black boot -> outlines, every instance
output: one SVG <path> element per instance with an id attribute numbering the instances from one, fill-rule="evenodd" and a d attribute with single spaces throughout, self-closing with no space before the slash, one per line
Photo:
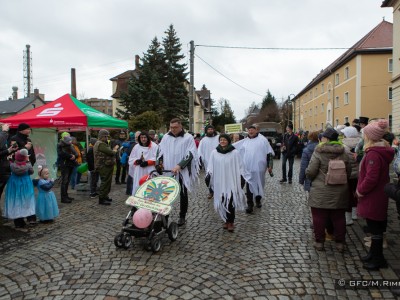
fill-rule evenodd
<path id="1" fill-rule="evenodd" d="M 365 262 L 369 262 L 372 258 L 372 256 L 371 247 L 367 255 L 363 256 L 360 258 L 362 262 L 367 263 Z"/>
<path id="2" fill-rule="evenodd" d="M 111 205 L 111 202 L 109 201 L 105 198 L 99 198 L 99 204 L 102 205 Z"/>
<path id="3" fill-rule="evenodd" d="M 261 208 L 262 207 L 261 200 L 261 196 L 256 196 L 255 201 L 256 199 L 256 206 L 257 208 Z"/>
<path id="4" fill-rule="evenodd" d="M 387 268 L 387 262 L 384 257 L 383 254 L 383 235 L 373 235 L 371 238 L 371 246 L 370 250 L 372 257 L 370 260 L 365 263 L 363 267 L 368 270 L 378 270 L 381 268 Z"/>

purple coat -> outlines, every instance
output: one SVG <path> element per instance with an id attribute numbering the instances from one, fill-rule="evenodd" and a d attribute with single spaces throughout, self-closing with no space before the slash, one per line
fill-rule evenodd
<path id="1" fill-rule="evenodd" d="M 357 209 L 358 215 L 364 218 L 379 221 L 383 221 L 387 219 L 388 203 L 388 197 L 384 192 L 384 187 L 389 181 L 389 166 L 394 156 L 394 149 L 390 147 L 379 146 L 375 146 L 367 149 L 363 158 L 360 164 L 360 170 L 358 179 L 357 192 L 363 196 L 358 198 L 358 202 Z"/>

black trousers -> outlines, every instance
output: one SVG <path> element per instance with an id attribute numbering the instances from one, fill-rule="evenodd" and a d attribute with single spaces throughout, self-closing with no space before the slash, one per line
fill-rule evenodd
<path id="1" fill-rule="evenodd" d="M 367 224 L 369 231 L 372 235 L 383 235 L 384 232 L 386 232 L 387 224 L 387 220 L 382 221 L 378 221 L 369 219 L 366 219 Z"/>
<path id="2" fill-rule="evenodd" d="M 226 222 L 229 223 L 234 223 L 235 217 L 235 209 L 233 205 L 233 200 L 232 196 L 229 200 L 228 211 L 226 214 Z M 225 200 L 223 197 L 222 201 L 224 202 Z"/>
<path id="3" fill-rule="evenodd" d="M 132 195 L 133 183 L 133 178 L 129 175 L 127 176 L 126 191 L 126 195 Z"/>
<path id="4" fill-rule="evenodd" d="M 185 218 L 188 210 L 188 195 L 187 188 L 184 186 L 182 178 L 179 178 L 180 190 L 180 218 Z"/>
<path id="5" fill-rule="evenodd" d="M 68 197 L 68 188 L 72 172 L 73 172 L 74 167 L 72 166 L 65 166 L 61 167 L 61 200 L 69 198 Z"/>
<path id="6" fill-rule="evenodd" d="M 90 172 L 90 193 L 92 194 L 96 193 L 97 189 L 97 185 L 99 180 L 99 173 L 93 170 L 91 171 Z"/>
<path id="7" fill-rule="evenodd" d="M 284 154 L 282 154 L 282 179 L 286 180 L 288 176 L 289 181 L 291 181 L 293 176 L 293 172 L 294 156 L 290 156 L 288 157 L 286 153 Z M 287 176 L 286 175 L 286 164 L 288 160 L 289 162 L 289 170 Z"/>

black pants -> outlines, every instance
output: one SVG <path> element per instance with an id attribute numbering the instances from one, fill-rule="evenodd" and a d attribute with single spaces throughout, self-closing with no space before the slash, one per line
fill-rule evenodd
<path id="1" fill-rule="evenodd" d="M 185 218 L 188 210 L 188 195 L 187 188 L 184 186 L 182 178 L 179 178 L 180 190 L 180 215 L 179 213 L 180 218 Z"/>
<path id="2" fill-rule="evenodd" d="M 287 153 L 283 153 L 285 154 L 282 154 L 282 179 L 287 180 L 287 176 L 290 182 L 291 181 L 293 176 L 293 172 L 294 156 L 290 156 L 288 157 Z M 286 177 L 286 164 L 288 160 L 289 162 L 289 170 L 287 175 Z"/>
<path id="3" fill-rule="evenodd" d="M 228 211 L 226 214 L 226 222 L 229 223 L 234 223 L 235 217 L 235 209 L 233 205 L 233 199 L 232 196 L 229 200 Z M 223 197 L 222 201 L 225 201 Z"/>
<path id="4" fill-rule="evenodd" d="M 126 191 L 126 195 L 132 195 L 133 183 L 133 179 L 129 174 L 127 177 Z"/>
<path id="5" fill-rule="evenodd" d="M 92 194 L 96 193 L 97 189 L 97 186 L 99 178 L 99 173 L 93 170 L 91 171 L 90 172 L 90 193 Z"/>
<path id="6" fill-rule="evenodd" d="M 384 232 L 386 232 L 387 224 L 387 220 L 382 221 L 378 221 L 369 219 L 366 219 L 367 224 L 369 231 L 372 235 L 383 235 Z"/>
<path id="7" fill-rule="evenodd" d="M 120 182 L 125 183 L 126 181 L 126 165 L 122 165 L 121 163 L 117 161 L 116 166 L 116 172 L 115 181 L 116 183 Z M 121 176 L 121 181 L 120 178 L 120 174 Z"/>
<path id="8" fill-rule="evenodd" d="M 64 200 L 68 198 L 68 188 L 72 172 L 73 172 L 74 167 L 72 166 L 65 166 L 61 167 L 61 200 Z"/>
<path id="9" fill-rule="evenodd" d="M 254 207 L 254 200 L 253 202 L 254 194 L 250 192 L 250 187 L 249 183 L 246 183 L 246 190 L 247 204 L 250 209 Z M 261 198 L 263 198 L 259 195 L 258 194 L 255 198 L 257 203 L 261 202 Z"/>

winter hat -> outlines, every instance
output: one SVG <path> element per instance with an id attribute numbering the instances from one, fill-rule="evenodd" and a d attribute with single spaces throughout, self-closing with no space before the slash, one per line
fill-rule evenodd
<path id="1" fill-rule="evenodd" d="M 221 134 L 219 137 L 219 141 L 221 138 L 225 138 L 228 142 L 228 144 L 231 144 L 231 139 L 229 135 L 227 134 Z"/>
<path id="2" fill-rule="evenodd" d="M 28 150 L 26 149 L 20 149 L 22 150 L 18 150 L 15 155 L 15 160 L 19 162 L 23 162 L 27 160 L 25 159 L 29 156 L 28 154 Z"/>
<path id="3" fill-rule="evenodd" d="M 97 142 L 97 139 L 95 138 L 91 138 L 90 140 L 90 144 L 93 145 Z"/>
<path id="4" fill-rule="evenodd" d="M 31 127 L 27 124 L 25 123 L 20 123 L 18 126 L 17 131 L 19 131 L 17 132 L 22 131 L 26 129 L 30 128 Z"/>
<path id="5" fill-rule="evenodd" d="M 68 132 L 63 132 L 61 135 L 62 140 L 65 136 L 70 136 L 70 133 Z"/>
<path id="6" fill-rule="evenodd" d="M 367 117 L 361 117 L 360 115 L 359 120 L 359 124 L 363 124 L 367 125 L 369 120 L 369 118 Z"/>
<path id="7" fill-rule="evenodd" d="M 334 129 L 332 128 L 328 128 L 323 132 L 322 136 L 327 138 L 331 141 L 337 141 L 338 137 L 339 136 L 337 131 Z"/>
<path id="8" fill-rule="evenodd" d="M 63 137 L 63 142 L 67 144 L 71 144 L 72 142 L 72 138 L 68 135 Z"/>
<path id="9" fill-rule="evenodd" d="M 358 131 L 355 127 L 351 126 L 349 126 L 341 130 L 341 131 L 344 135 L 346 138 L 352 138 L 357 137 L 359 136 Z"/>
<path id="10" fill-rule="evenodd" d="M 388 120 L 384 119 L 380 119 L 380 120 L 371 123 L 364 127 L 363 132 L 367 137 L 369 139 L 373 141 L 377 141 L 381 139 L 385 134 L 388 130 Z"/>
<path id="11" fill-rule="evenodd" d="M 105 129 L 101 129 L 98 134 L 98 138 L 103 138 L 101 137 L 109 136 L 109 131 L 108 131 Z"/>
<path id="12" fill-rule="evenodd" d="M 129 136 L 130 138 L 134 138 L 135 137 L 135 133 L 133 132 L 129 132 Z"/>

